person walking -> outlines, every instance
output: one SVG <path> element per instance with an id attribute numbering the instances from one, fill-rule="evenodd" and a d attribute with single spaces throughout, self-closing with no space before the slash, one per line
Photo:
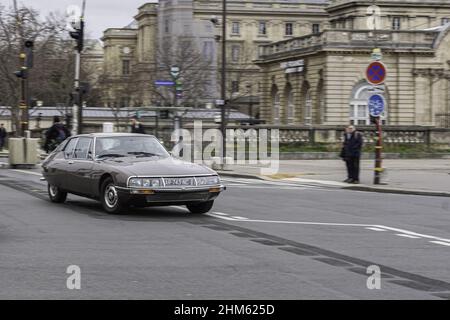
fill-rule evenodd
<path id="1" fill-rule="evenodd" d="M 363 138 L 361 133 L 357 131 L 353 125 L 349 125 L 345 130 L 343 147 L 340 155 L 346 163 L 347 171 L 347 179 L 343 182 L 357 184 L 361 181 L 359 179 L 360 169 L 360 162 L 361 152 L 363 144 Z"/>
<path id="2" fill-rule="evenodd" d="M 60 118 L 58 116 L 54 116 L 53 122 L 54 122 L 52 126 L 46 131 L 46 140 L 44 146 L 45 151 L 48 153 L 52 151 L 62 142 L 68 137 L 70 136 L 70 132 L 69 131 L 64 124 L 60 122 Z"/>
<path id="3" fill-rule="evenodd" d="M 0 151 L 2 151 L 6 140 L 7 135 L 7 131 L 6 130 L 3 123 L 1 123 L 0 126 Z"/>
<path id="4" fill-rule="evenodd" d="M 138 118 L 132 118 L 131 123 L 131 132 L 134 133 L 145 134 L 145 131 L 142 125 L 137 119 Z"/>

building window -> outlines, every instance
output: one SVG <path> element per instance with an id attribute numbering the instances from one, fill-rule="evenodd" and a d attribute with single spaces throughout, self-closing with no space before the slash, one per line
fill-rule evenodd
<path id="1" fill-rule="evenodd" d="M 294 96 L 292 88 L 289 84 L 286 90 L 286 94 L 287 114 L 287 123 L 289 124 L 293 124 L 295 121 L 295 111 Z"/>
<path id="2" fill-rule="evenodd" d="M 234 45 L 232 46 L 232 50 L 231 57 L 233 62 L 239 62 L 240 54 L 240 46 L 236 45 Z"/>
<path id="3" fill-rule="evenodd" d="M 241 34 L 240 33 L 240 23 L 238 22 L 232 22 L 232 34 L 237 35 Z"/>
<path id="4" fill-rule="evenodd" d="M 446 17 L 441 19 L 441 24 L 444 25 L 448 24 L 450 21 L 450 19 Z"/>
<path id="5" fill-rule="evenodd" d="M 293 34 L 293 23 L 286 23 L 285 26 L 285 35 L 288 36 L 292 36 Z"/>
<path id="6" fill-rule="evenodd" d="M 170 29 L 169 20 L 165 20 L 165 33 L 169 33 Z"/>
<path id="7" fill-rule="evenodd" d="M 266 22 L 259 22 L 259 26 L 258 33 L 260 35 L 267 35 L 267 29 Z"/>
<path id="8" fill-rule="evenodd" d="M 122 63 L 122 75 L 129 75 L 130 73 L 130 60 L 123 60 Z"/>
<path id="9" fill-rule="evenodd" d="M 393 17 L 392 24 L 392 29 L 395 30 L 400 30 L 401 28 L 401 17 Z"/>
<path id="10" fill-rule="evenodd" d="M 274 124 L 278 124 L 280 119 L 280 95 L 276 87 L 276 85 L 272 90 L 272 96 L 273 118 L 273 122 Z"/>
<path id="11" fill-rule="evenodd" d="M 312 27 L 312 32 L 313 34 L 317 34 L 320 33 L 320 24 L 313 24 Z"/>
<path id="12" fill-rule="evenodd" d="M 232 81 L 231 86 L 232 93 L 238 93 L 239 91 L 239 81 Z"/>
<path id="13" fill-rule="evenodd" d="M 304 123 L 307 125 L 311 125 L 312 121 L 312 98 L 311 89 L 308 89 L 305 95 L 305 104 Z"/>

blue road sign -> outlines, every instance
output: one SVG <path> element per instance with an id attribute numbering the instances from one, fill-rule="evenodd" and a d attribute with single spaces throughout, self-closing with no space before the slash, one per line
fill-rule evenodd
<path id="1" fill-rule="evenodd" d="M 172 81 L 158 80 L 153 83 L 157 86 L 173 86 L 175 83 Z"/>
<path id="2" fill-rule="evenodd" d="M 385 102 L 384 97 L 378 94 L 373 94 L 375 95 L 370 96 L 368 103 L 369 112 L 371 116 L 375 117 L 379 117 L 384 111 L 385 106 Z"/>

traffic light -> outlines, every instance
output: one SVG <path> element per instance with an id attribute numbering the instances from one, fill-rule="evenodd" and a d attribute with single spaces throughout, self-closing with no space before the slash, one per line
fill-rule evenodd
<path id="1" fill-rule="evenodd" d="M 76 47 L 77 51 L 81 53 L 83 49 L 84 43 L 83 44 L 84 32 L 84 22 L 82 19 L 80 22 L 80 27 L 75 29 L 75 31 L 70 31 L 69 33 L 71 38 L 75 39 L 77 44 Z"/>
<path id="2" fill-rule="evenodd" d="M 24 44 L 24 49 L 26 57 L 25 58 L 25 66 L 28 68 L 32 68 L 33 66 L 33 54 L 34 42 L 31 40 L 26 40 Z"/>

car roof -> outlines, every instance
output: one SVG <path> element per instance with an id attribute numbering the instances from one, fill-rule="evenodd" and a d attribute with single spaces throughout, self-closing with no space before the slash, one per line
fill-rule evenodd
<path id="1" fill-rule="evenodd" d="M 90 133 L 88 134 L 82 134 L 71 136 L 74 137 L 93 137 L 91 138 L 100 137 L 115 137 L 132 136 L 136 136 L 136 137 L 140 136 L 144 136 L 156 138 L 154 135 L 143 134 L 133 133 Z"/>

